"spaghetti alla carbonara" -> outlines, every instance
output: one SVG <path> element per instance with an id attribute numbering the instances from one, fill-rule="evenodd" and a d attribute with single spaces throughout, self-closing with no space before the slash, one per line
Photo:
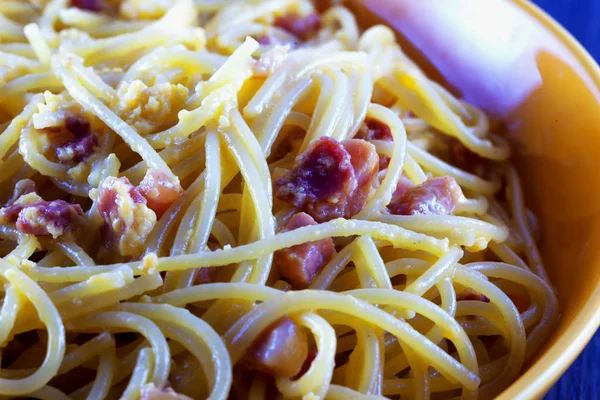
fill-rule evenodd
<path id="1" fill-rule="evenodd" d="M 0 395 L 9 398 L 64 399 L 265 399 L 492 398 L 512 383 L 545 342 L 558 318 L 557 301 L 535 244 L 540 231 L 535 216 L 525 207 L 518 174 L 509 161 L 510 150 L 496 122 L 430 79 L 404 54 L 388 26 L 358 26 L 354 12 L 338 3 L 317 11 L 308 0 L 4 0 L 0 4 L 0 272 L 3 285 L 0 313 Z"/>

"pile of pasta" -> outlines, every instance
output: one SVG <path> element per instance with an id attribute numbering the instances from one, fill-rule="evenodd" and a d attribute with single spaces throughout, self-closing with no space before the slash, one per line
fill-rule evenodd
<path id="1" fill-rule="evenodd" d="M 304 398 L 309 399 L 439 398 L 488 399 L 512 383 L 545 342 L 558 319 L 557 301 L 536 246 L 539 228 L 534 215 L 525 207 L 521 185 L 499 127 L 479 109 L 460 100 L 428 77 L 404 54 L 388 26 L 359 27 L 352 11 L 338 4 L 318 12 L 308 0 L 121 0 L 7 0 L 0 2 L 0 271 L 3 286 L 0 313 L 0 396 L 46 399 Z M 318 195 L 346 184 L 339 175 L 358 173 L 356 163 L 372 160 L 354 155 L 351 168 L 345 157 L 351 148 L 376 158 L 367 186 L 354 182 L 344 197 L 321 199 Z M 276 346 L 295 340 L 289 333 L 306 337 L 302 348 Z M 270 356 L 284 358 L 276 369 L 263 364 Z M 278 336 L 273 333 L 282 320 L 289 330 Z M 311 261 L 314 270 L 288 270 Z M 445 203 L 452 188 L 457 204 Z M 291 367 L 301 353 L 302 370 Z M 419 203 L 419 193 L 435 193 Z M 314 157 L 319 168 L 309 169 Z"/>

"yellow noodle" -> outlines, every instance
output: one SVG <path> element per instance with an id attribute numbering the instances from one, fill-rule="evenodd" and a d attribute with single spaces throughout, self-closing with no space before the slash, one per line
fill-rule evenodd
<path id="1" fill-rule="evenodd" d="M 51 50 L 48 45 L 45 41 L 42 35 L 38 24 L 33 23 L 26 25 L 23 29 L 24 33 L 31 45 L 39 61 L 43 64 L 49 66 L 50 64 Z"/>
<path id="2" fill-rule="evenodd" d="M 70 400 L 71 398 L 61 391 L 57 389 L 50 386 L 45 386 L 28 394 L 28 397 L 44 400 Z"/>
<path id="3" fill-rule="evenodd" d="M 393 139 L 393 148 L 390 161 L 385 178 L 375 193 L 367 203 L 364 209 L 354 218 L 369 219 L 373 219 L 377 213 L 381 211 L 383 207 L 389 203 L 399 178 L 402 172 L 406 150 L 406 132 L 400 120 L 389 110 L 381 106 L 372 104 L 369 108 L 367 115 L 388 125 L 390 129 Z"/>
<path id="4" fill-rule="evenodd" d="M 94 330 L 110 328 L 115 328 L 125 331 L 137 331 L 145 336 L 152 348 L 148 351 L 153 360 L 153 365 L 149 370 L 150 381 L 161 388 L 167 378 L 169 369 L 170 360 L 169 356 L 170 352 L 165 338 L 156 325 L 150 320 L 132 313 L 124 312 L 112 312 L 106 311 L 88 316 L 69 322 L 68 327 L 73 330 L 78 331 Z"/>
<path id="5" fill-rule="evenodd" d="M 41 321 L 46 327 L 48 331 L 48 339 L 46 355 L 40 368 L 26 378 L 11 380 L 0 378 L 0 391 L 8 395 L 19 395 L 29 393 L 43 387 L 57 372 L 65 352 L 65 330 L 59 314 L 46 293 L 32 280 L 19 270 L 9 265 L 3 259 L 0 264 L 4 278 L 28 299 L 35 308 Z"/>
<path id="6" fill-rule="evenodd" d="M 117 363 L 114 346 L 111 346 L 107 352 L 101 354 L 100 356 L 96 378 L 87 398 L 90 399 L 101 399 L 105 398 L 112 384 L 113 377 L 115 372 L 115 367 Z"/>
<path id="7" fill-rule="evenodd" d="M 84 10 L 64 0 L 40 1 L 35 6 L 11 0 L 0 3 L 0 205 L 0 270 L 5 284 L 0 292 L 0 341 L 4 354 L 0 383 L 1 397 L 141 399 L 171 388 L 194 399 L 266 398 L 378 399 L 388 396 L 416 399 L 441 398 L 490 399 L 507 387 L 544 344 L 560 316 L 556 296 L 549 283 L 535 242 L 544 229 L 525 204 L 519 177 L 508 159 L 511 149 L 484 112 L 429 79 L 403 52 L 392 29 L 377 24 L 365 30 L 352 10 L 337 3 L 323 11 L 308 0 L 182 0 L 159 2 L 125 0 L 110 10 Z M 338 142 L 371 135 L 375 152 L 388 160 L 373 177 L 354 171 L 363 192 L 357 196 L 352 179 L 347 200 L 334 193 L 323 209 L 317 194 L 305 208 L 312 166 L 294 168 L 312 142 L 326 136 Z M 284 317 L 308 335 L 306 344 L 314 358 L 303 374 L 294 378 L 239 371 L 238 362 L 252 368 L 250 348 Z M 393 215 L 388 203 L 402 200 L 398 185 L 404 178 L 426 187 L 431 176 L 450 176 L 468 199 L 447 214 Z M 455 140 L 486 160 L 485 173 L 468 165 L 458 168 L 453 145 Z M 278 197 L 279 177 L 292 169 L 299 179 L 293 203 Z M 77 220 L 47 211 L 49 200 L 79 203 L 85 212 Z M 327 212 L 337 202 L 360 202 L 352 217 L 331 219 Z M 293 215 L 305 211 L 320 223 L 284 230 Z M 57 237 L 31 234 L 54 223 L 75 229 Z M 105 183 L 109 177 L 131 181 L 117 197 Z M 95 378 L 82 385 L 70 378 L 82 367 L 95 373 Z M 132 241 L 141 254 L 120 254 L 121 241 Z M 326 192 L 347 183 L 318 177 Z M 307 290 L 298 290 L 292 274 L 307 274 Z M 41 223 L 26 205 L 33 201 L 47 220 Z M 29 178 L 36 184 L 35 194 L 19 195 L 30 183 L 16 183 Z M 330 257 L 318 253 L 332 240 L 336 249 Z M 318 156 L 317 165 L 333 169 L 326 154 Z M 47 127 L 35 130 L 33 120 L 42 118 Z M 501 336 L 495 344 L 479 336 Z M 530 303 L 526 310 L 515 308 L 522 300 Z M 352 160 L 352 167 L 360 169 L 362 160 Z M 285 358 L 287 349 L 271 348 Z"/>

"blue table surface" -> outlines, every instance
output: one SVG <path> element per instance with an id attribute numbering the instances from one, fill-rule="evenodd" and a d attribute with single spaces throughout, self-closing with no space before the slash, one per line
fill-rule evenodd
<path id="1" fill-rule="evenodd" d="M 600 61 L 600 0 L 534 0 L 538 5 L 550 14 L 565 27 L 578 39 L 597 61 Z M 554 386 L 544 400 L 577 399 L 587 400 L 600 399 L 600 346 L 600 331 L 598 331 L 583 352 L 574 363 Z"/>

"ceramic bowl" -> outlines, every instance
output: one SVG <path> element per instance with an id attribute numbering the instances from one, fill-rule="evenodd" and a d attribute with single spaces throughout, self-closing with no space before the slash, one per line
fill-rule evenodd
<path id="1" fill-rule="evenodd" d="M 423 66 L 434 79 L 442 81 L 451 89 L 505 122 L 508 137 L 513 145 L 515 161 L 523 178 L 528 204 L 538 215 L 542 231 L 540 246 L 549 276 L 558 293 L 561 317 L 553 335 L 535 360 L 525 368 L 520 378 L 500 395 L 500 399 L 524 399 L 541 398 L 580 353 L 600 324 L 600 69 L 590 56 L 565 29 L 528 0 L 363 0 L 357 7 L 366 7 L 370 12 L 359 12 L 365 23 L 374 23 L 377 18 L 399 31 L 404 49 Z"/>

